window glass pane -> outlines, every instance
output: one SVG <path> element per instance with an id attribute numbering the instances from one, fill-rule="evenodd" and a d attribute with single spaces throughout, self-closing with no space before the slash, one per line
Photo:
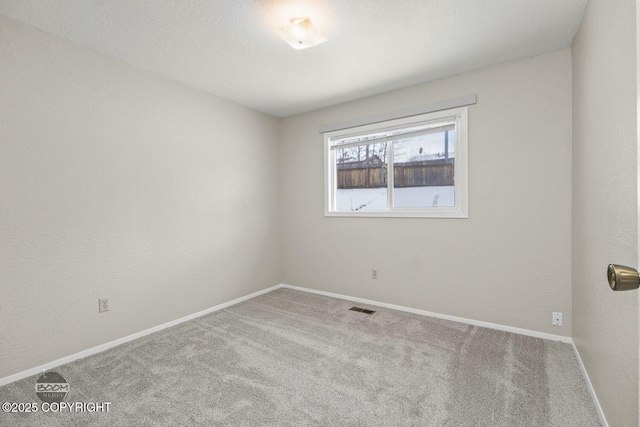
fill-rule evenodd
<path id="1" fill-rule="evenodd" d="M 336 211 L 381 211 L 387 209 L 387 141 L 378 143 L 358 145 L 335 149 L 336 167 Z"/>
<path id="2" fill-rule="evenodd" d="M 455 129 L 430 134 L 395 140 L 393 144 L 394 190 L 394 207 L 451 207 L 455 206 L 454 168 L 455 164 Z"/>

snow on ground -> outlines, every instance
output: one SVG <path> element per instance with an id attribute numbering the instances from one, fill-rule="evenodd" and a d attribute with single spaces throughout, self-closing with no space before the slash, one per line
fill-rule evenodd
<path id="1" fill-rule="evenodd" d="M 433 206 L 444 207 L 451 207 L 455 206 L 454 193 L 454 186 L 426 186 L 422 187 L 414 187 L 396 188 L 394 195 L 394 204 L 396 208 L 409 207 L 429 207 Z M 371 189 L 337 189 L 337 211 L 367 211 L 386 210 L 387 196 L 387 188 L 375 188 Z"/>

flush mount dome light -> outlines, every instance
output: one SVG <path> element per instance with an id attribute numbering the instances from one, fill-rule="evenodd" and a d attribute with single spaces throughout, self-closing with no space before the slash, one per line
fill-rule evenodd
<path id="1" fill-rule="evenodd" d="M 295 18 L 291 19 L 291 25 L 279 28 L 279 34 L 289 45 L 295 49 L 304 49 L 318 45 L 327 41 L 327 40 L 312 24 L 308 18 Z"/>

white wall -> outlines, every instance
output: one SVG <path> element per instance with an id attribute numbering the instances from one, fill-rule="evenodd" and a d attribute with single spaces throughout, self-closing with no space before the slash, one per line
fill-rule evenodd
<path id="1" fill-rule="evenodd" d="M 638 299 L 634 292 L 611 292 L 606 281 L 606 267 L 610 262 L 638 267 L 637 167 L 636 6 L 634 0 L 591 0 L 588 4 L 579 30 L 572 47 L 573 61 L 573 288 L 574 323 L 573 337 L 610 426 L 638 426 Z"/>
<path id="2" fill-rule="evenodd" d="M 0 16 L 0 378 L 222 303 L 281 282 L 279 246 L 280 242 L 278 195 L 279 122 L 275 119 L 120 62 Z M 97 314 L 100 297 L 109 297 L 112 310 L 105 314 Z"/>
<path id="3" fill-rule="evenodd" d="M 285 283 L 463 317 L 565 336 L 571 336 L 571 50 L 559 52 L 482 70 L 284 119 L 282 123 L 283 272 Z M 469 110 L 469 219 L 373 218 L 323 217 L 323 138 L 318 132 L 319 126 L 449 99 L 477 93 L 478 103 Z M 565 324 L 562 328 L 551 326 L 551 311 L 563 311 Z M 379 269 L 380 279 L 371 280 L 371 268 Z"/>
<path id="4" fill-rule="evenodd" d="M 280 283 L 286 283 L 564 336 L 573 335 L 611 425 L 636 425 L 638 413 L 638 299 L 608 291 L 603 274 L 608 261 L 637 265 L 635 77 L 635 26 L 630 21 L 632 2 L 619 0 L 610 8 L 603 1 L 591 0 L 572 51 L 567 50 L 424 84 L 278 121 L 270 117 L 144 71 L 0 16 L 0 293 L 0 378 Z M 317 126 L 391 111 L 476 93 L 479 104 L 470 107 L 470 219 L 324 218 L 322 138 Z M 573 302 L 572 314 L 572 55 L 573 59 Z M 551 327 L 551 311 L 564 312 L 565 327 Z M 98 315 L 97 299 L 108 296 L 112 311 Z M 370 280 L 370 268 L 378 268 L 381 279 Z"/>

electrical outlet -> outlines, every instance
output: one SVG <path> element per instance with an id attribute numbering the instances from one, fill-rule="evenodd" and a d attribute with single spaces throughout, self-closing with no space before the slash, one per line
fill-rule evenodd
<path id="1" fill-rule="evenodd" d="M 563 324 L 563 314 L 559 312 L 553 312 L 552 315 L 552 325 L 557 326 L 562 326 Z"/>
<path id="2" fill-rule="evenodd" d="M 105 299 L 99 299 L 99 313 L 109 311 L 109 304 L 108 299 L 104 298 Z"/>
<path id="3" fill-rule="evenodd" d="M 378 279 L 378 270 L 376 269 L 372 269 L 371 271 L 371 275 L 372 279 Z"/>

